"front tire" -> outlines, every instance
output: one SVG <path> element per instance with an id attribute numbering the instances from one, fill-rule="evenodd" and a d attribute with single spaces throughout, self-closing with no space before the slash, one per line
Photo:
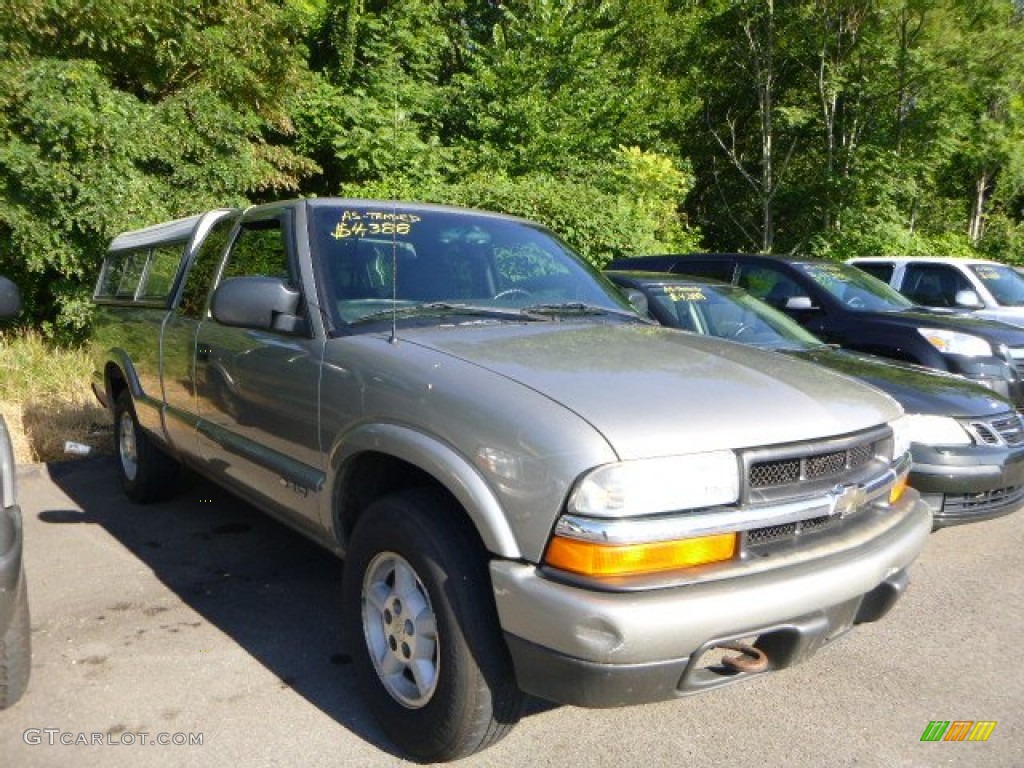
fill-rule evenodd
<path id="1" fill-rule="evenodd" d="M 30 673 L 31 654 L 30 631 L 30 622 L 26 579 L 22 572 L 13 614 L 9 626 L 0 637 L 0 711 L 17 702 L 26 689 Z"/>
<path id="2" fill-rule="evenodd" d="M 120 481 L 127 496 L 136 503 L 149 503 L 169 496 L 180 474 L 180 464 L 162 451 L 140 427 L 130 392 L 124 389 L 116 398 L 114 412 L 114 437 Z"/>
<path id="3" fill-rule="evenodd" d="M 485 748 L 503 738 L 518 720 L 524 696 L 516 686 L 510 659 L 498 625 L 483 549 L 456 505 L 442 493 L 429 490 L 412 490 L 384 497 L 367 508 L 356 527 L 346 559 L 343 588 L 345 625 L 359 689 L 381 727 L 394 743 L 421 762 L 455 760 Z"/>

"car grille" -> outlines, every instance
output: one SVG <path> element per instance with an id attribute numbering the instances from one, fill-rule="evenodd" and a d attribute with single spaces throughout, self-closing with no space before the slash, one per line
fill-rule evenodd
<path id="1" fill-rule="evenodd" d="M 983 420 L 972 420 L 968 422 L 969 431 L 981 445 L 1002 445 L 1015 446 L 1024 443 L 1024 424 L 1020 415 L 1013 413 L 1009 413 Z"/>
<path id="2" fill-rule="evenodd" d="M 756 506 L 760 504 L 772 505 L 815 496 L 822 497 L 846 486 L 856 485 L 876 475 L 888 465 L 887 455 L 891 452 L 890 433 L 886 428 L 881 428 L 850 436 L 812 443 L 790 445 L 744 452 L 741 458 L 747 474 L 742 503 Z M 810 534 L 827 531 L 842 525 L 845 518 L 840 514 L 822 515 L 803 520 L 748 530 L 745 535 L 745 547 L 755 550 L 796 541 Z"/>
<path id="3" fill-rule="evenodd" d="M 749 473 L 749 484 L 751 488 L 765 488 L 799 483 L 803 481 L 838 478 L 847 471 L 861 467 L 873 458 L 875 451 L 875 442 L 867 442 L 842 450 L 800 457 L 758 462 L 751 465 Z"/>
<path id="4" fill-rule="evenodd" d="M 998 509 L 1016 505 L 1024 502 L 1024 486 L 1014 486 L 981 493 L 957 495 L 945 495 L 941 516 L 961 516 L 975 514 L 983 514 Z"/>
<path id="5" fill-rule="evenodd" d="M 827 529 L 838 525 L 841 519 L 838 515 L 827 515 L 808 519 L 799 522 L 765 527 L 751 530 L 746 533 L 746 546 L 753 548 L 796 538 L 797 536 Z"/>

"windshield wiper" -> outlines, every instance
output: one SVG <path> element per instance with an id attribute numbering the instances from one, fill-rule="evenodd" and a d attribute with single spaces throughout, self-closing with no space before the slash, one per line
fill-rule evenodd
<path id="1" fill-rule="evenodd" d="M 393 317 L 406 317 L 420 315 L 442 314 L 440 315 L 461 314 L 500 319 L 522 321 L 524 317 L 519 310 L 503 309 L 490 307 L 444 302 L 430 302 L 408 306 L 397 307 L 374 312 L 349 321 L 350 324 L 376 321 Z"/>
<path id="2" fill-rule="evenodd" d="M 522 307 L 518 311 L 526 316 L 581 315 L 590 315 L 607 314 L 641 322 L 650 322 L 634 312 L 582 302 L 565 302 L 563 303 L 547 303 L 530 305 Z"/>

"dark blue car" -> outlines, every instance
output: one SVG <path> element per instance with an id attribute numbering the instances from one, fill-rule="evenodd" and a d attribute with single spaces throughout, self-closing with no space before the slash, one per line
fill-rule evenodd
<path id="1" fill-rule="evenodd" d="M 784 313 L 820 339 L 849 349 L 962 375 L 1012 400 L 1020 410 L 1024 407 L 1024 329 L 999 322 L 967 316 L 957 311 L 918 306 L 878 279 L 850 265 L 795 256 L 776 256 L 757 254 L 706 253 L 647 256 L 616 259 L 606 267 L 611 270 L 636 270 L 682 274 L 712 279 L 740 286 L 757 298 Z"/>
<path id="2" fill-rule="evenodd" d="M 935 528 L 987 519 L 1011 513 L 1024 504 L 1024 424 L 1009 401 L 964 378 L 828 346 L 785 316 L 737 287 L 707 280 L 668 274 L 611 271 L 604 274 L 621 288 L 644 293 L 650 314 L 663 325 L 774 350 L 852 376 L 881 389 L 899 402 L 908 415 L 913 463 L 909 481 L 933 510 Z"/>

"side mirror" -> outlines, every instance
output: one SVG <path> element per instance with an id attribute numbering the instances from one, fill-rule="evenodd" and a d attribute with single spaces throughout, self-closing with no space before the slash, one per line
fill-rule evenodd
<path id="1" fill-rule="evenodd" d="M 284 333 L 297 334 L 306 333 L 305 319 L 297 315 L 301 297 L 301 293 L 282 279 L 262 276 L 248 276 L 226 279 L 215 290 L 211 304 L 211 313 L 217 322 L 230 326 L 278 331 Z"/>
<path id="2" fill-rule="evenodd" d="M 806 296 L 797 296 L 788 298 L 785 304 L 785 309 L 790 310 L 812 310 L 816 309 L 810 297 Z"/>
<path id="3" fill-rule="evenodd" d="M 954 302 L 957 307 L 968 309 L 980 309 L 984 307 L 977 293 L 973 290 L 967 289 L 956 291 Z"/>
<path id="4" fill-rule="evenodd" d="M 19 291 L 17 287 L 12 281 L 5 277 L 0 277 L 0 318 L 12 317 L 18 314 L 21 310 L 21 299 Z"/>
<path id="5" fill-rule="evenodd" d="M 642 291 L 631 288 L 622 288 L 622 293 L 633 308 L 642 316 L 647 317 L 649 313 L 649 305 L 647 297 Z"/>

